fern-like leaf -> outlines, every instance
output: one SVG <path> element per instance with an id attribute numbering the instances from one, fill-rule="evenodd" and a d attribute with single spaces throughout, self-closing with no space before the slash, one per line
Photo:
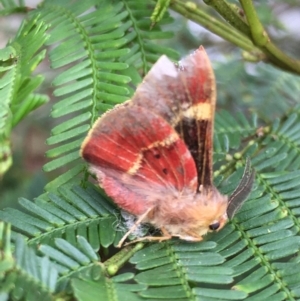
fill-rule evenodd
<path id="1" fill-rule="evenodd" d="M 53 263 L 51 263 L 47 257 L 40 257 L 36 255 L 32 249 L 25 245 L 24 239 L 19 234 L 13 247 L 11 244 L 10 229 L 9 225 L 2 222 L 0 224 L 1 250 L 1 254 L 2 254 L 0 262 L 1 270 L 1 276 L 0 287 L 2 300 L 49 300 L 53 300 L 53 294 L 56 288 L 58 272 Z"/>
<path id="2" fill-rule="evenodd" d="M 28 212 L 23 212 L 12 208 L 8 208 L 0 212 L 0 219 L 11 223 L 15 231 L 19 232 L 28 237 L 30 244 L 49 243 L 55 238 L 64 237 L 70 242 L 75 244 L 77 234 L 89 239 L 89 240 L 95 250 L 99 249 L 100 245 L 107 247 L 114 243 L 117 243 L 122 233 L 117 232 L 117 217 L 115 214 L 115 208 L 96 190 L 90 187 L 85 190 L 78 186 L 71 187 L 69 186 L 61 186 L 58 190 L 59 194 L 49 193 L 43 199 L 39 198 L 32 202 L 24 198 L 19 199 L 19 204 Z"/>
<path id="3" fill-rule="evenodd" d="M 41 84 L 44 78 L 41 76 L 32 76 L 32 73 L 45 56 L 45 51 L 40 51 L 40 49 L 47 39 L 46 31 L 47 27 L 37 17 L 29 21 L 24 21 L 15 38 L 10 42 L 8 46 L 0 51 L 0 99 L 1 97 L 0 117 L 0 177 L 8 170 L 12 162 L 10 146 L 10 139 L 11 129 L 21 121 L 26 116 L 31 112 L 49 100 L 47 96 L 33 93 Z"/>
<path id="4" fill-rule="evenodd" d="M 140 293 L 143 296 L 152 299 L 156 299 L 181 300 L 190 300 L 194 298 L 212 297 L 221 298 L 222 295 L 224 300 L 242 300 L 248 295 L 239 291 L 233 291 L 221 289 L 203 288 L 200 289 L 199 285 L 201 282 L 205 286 L 230 283 L 233 281 L 233 270 L 222 265 L 226 259 L 214 251 L 216 244 L 210 240 L 202 243 L 193 243 L 195 244 L 174 242 L 172 243 L 154 244 L 138 252 L 129 260 L 136 265 L 136 268 L 143 271 L 136 275 L 135 280 L 139 283 L 146 284 L 151 287 Z"/>
<path id="5" fill-rule="evenodd" d="M 249 108 L 249 104 L 251 104 L 251 109 L 257 113 L 259 117 L 271 123 L 274 118 L 279 117 L 291 107 L 298 103 L 297 93 L 294 92 L 300 89 L 298 76 L 285 72 L 279 70 L 268 64 L 253 66 L 247 68 L 243 61 L 239 61 L 239 57 L 235 57 L 226 63 L 221 64 L 216 68 L 218 89 L 218 101 L 219 105 L 223 105 L 230 106 L 230 111 L 235 112 L 237 107 L 239 108 L 244 107 L 245 109 Z"/>

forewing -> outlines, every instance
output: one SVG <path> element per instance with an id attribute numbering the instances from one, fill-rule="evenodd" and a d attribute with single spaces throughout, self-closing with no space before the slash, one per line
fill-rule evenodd
<path id="1" fill-rule="evenodd" d="M 132 213 L 141 214 L 153 199 L 150 192 L 163 197 L 165 193 L 181 192 L 186 189 L 196 192 L 197 184 L 197 175 L 194 161 L 185 144 L 169 123 L 154 113 L 142 107 L 134 105 L 129 101 L 123 105 L 119 106 L 106 114 L 96 122 L 82 146 L 81 154 L 85 160 L 89 162 L 93 170 L 97 174 L 100 184 L 119 206 Z"/>
<path id="2" fill-rule="evenodd" d="M 138 88 L 132 100 L 134 104 L 145 107 L 159 115 L 173 126 L 185 142 L 195 162 L 198 176 L 198 186 L 202 185 L 208 188 L 213 185 L 212 178 L 213 124 L 216 98 L 215 91 L 215 81 L 213 71 L 208 58 L 204 49 L 201 47 L 191 55 L 182 60 L 181 64 L 177 67 L 165 56 L 161 57 L 146 76 L 143 82 Z"/>

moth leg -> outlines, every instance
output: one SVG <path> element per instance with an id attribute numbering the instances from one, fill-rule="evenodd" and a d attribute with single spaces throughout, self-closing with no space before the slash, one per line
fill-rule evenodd
<path id="1" fill-rule="evenodd" d="M 161 236 L 148 236 L 142 237 L 133 241 L 126 243 L 125 246 L 139 242 L 144 241 L 150 241 L 148 242 L 156 241 L 161 242 L 165 240 L 168 240 L 172 238 L 172 235 L 164 228 L 162 228 L 160 229 L 163 235 Z"/>
<path id="2" fill-rule="evenodd" d="M 153 208 L 149 208 L 144 214 L 142 214 L 134 224 L 127 232 L 122 238 L 119 242 L 117 246 L 119 248 L 121 248 L 122 245 L 128 236 L 134 231 L 135 231 L 139 224 L 142 222 L 152 209 Z"/>

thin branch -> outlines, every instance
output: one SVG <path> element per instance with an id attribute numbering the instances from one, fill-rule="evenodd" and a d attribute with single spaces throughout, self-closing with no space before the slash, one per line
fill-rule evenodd
<path id="1" fill-rule="evenodd" d="M 253 5 L 251 0 L 249 1 L 250 0 L 243 1 L 245 0 L 240 0 L 240 2 L 242 6 L 248 22 L 253 42 L 257 45 L 263 47 L 267 45 L 270 41 L 268 35 L 264 29 L 264 28 L 259 20 L 255 9 Z"/>
<path id="2" fill-rule="evenodd" d="M 201 25 L 210 31 L 223 38 L 228 41 L 229 41 L 243 49 L 250 52 L 255 52 L 256 49 L 251 40 L 246 37 L 234 28 L 231 26 L 223 22 L 216 19 L 197 7 L 197 6 L 190 2 L 186 3 L 180 0 L 175 0 L 171 2 L 170 7 L 175 11 L 176 11 L 189 19 L 194 21 Z"/>
<path id="3" fill-rule="evenodd" d="M 212 7 L 231 25 L 247 36 L 249 38 L 251 38 L 251 33 L 248 25 L 245 19 L 243 19 L 242 15 L 242 11 L 237 5 L 229 3 L 223 0 L 203 0 L 203 2 Z"/>
<path id="4" fill-rule="evenodd" d="M 287 55 L 283 52 L 274 44 L 273 44 L 271 40 L 260 21 L 254 6 L 252 0 L 239 0 L 242 6 L 248 22 L 250 28 L 252 39 L 255 45 L 259 46 L 267 55 L 272 63 L 284 69 L 297 74 L 300 74 L 300 61 L 292 58 Z"/>
<path id="5" fill-rule="evenodd" d="M 120 252 L 117 253 L 106 261 L 104 262 L 104 266 L 106 270 L 109 275 L 115 275 L 119 270 L 134 254 L 135 253 L 140 250 L 144 247 L 144 243 L 137 243 L 136 245 L 130 246 L 125 246 L 127 247 L 121 249 Z"/>

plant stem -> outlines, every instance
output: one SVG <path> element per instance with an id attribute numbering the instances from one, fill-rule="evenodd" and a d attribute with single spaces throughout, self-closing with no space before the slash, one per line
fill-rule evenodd
<path id="1" fill-rule="evenodd" d="M 241 14 L 241 10 L 238 6 L 234 4 L 230 4 L 223 0 L 203 0 L 206 4 L 212 7 L 230 24 L 235 28 L 236 28 L 244 34 L 249 38 L 251 38 L 251 33 L 248 24 L 242 18 L 240 14 Z"/>
<path id="2" fill-rule="evenodd" d="M 134 253 L 143 248 L 144 244 L 139 242 L 138 244 L 127 246 L 123 248 L 117 253 L 105 262 L 104 265 L 108 274 L 112 275 L 116 274 L 121 267 L 132 257 Z"/>
<path id="3" fill-rule="evenodd" d="M 259 51 L 247 37 L 241 33 L 231 26 L 225 23 L 220 21 L 209 15 L 205 12 L 196 7 L 196 5 L 191 5 L 194 3 L 188 2 L 186 3 L 180 0 L 173 0 L 170 6 L 173 10 L 183 15 L 189 19 L 192 20 L 201 25 L 210 31 L 214 33 L 228 41 L 229 41 L 243 49 L 250 52 L 254 52 Z"/>
<path id="4" fill-rule="evenodd" d="M 257 45 L 266 54 L 269 59 L 273 64 L 278 66 L 283 69 L 300 75 L 300 61 L 297 60 L 290 57 L 280 50 L 277 46 L 273 44 L 271 40 L 260 21 L 255 10 L 252 0 L 239 0 L 241 4 L 247 19 L 250 28 L 252 39 L 255 45 Z"/>
<path id="5" fill-rule="evenodd" d="M 251 33 L 252 38 L 255 44 L 262 47 L 266 46 L 266 44 L 271 41 L 270 40 L 267 34 L 259 20 L 255 9 L 253 5 L 251 0 L 247 0 L 245 1 L 241 0 L 240 2 L 244 10 L 244 12 L 247 18 Z"/>

